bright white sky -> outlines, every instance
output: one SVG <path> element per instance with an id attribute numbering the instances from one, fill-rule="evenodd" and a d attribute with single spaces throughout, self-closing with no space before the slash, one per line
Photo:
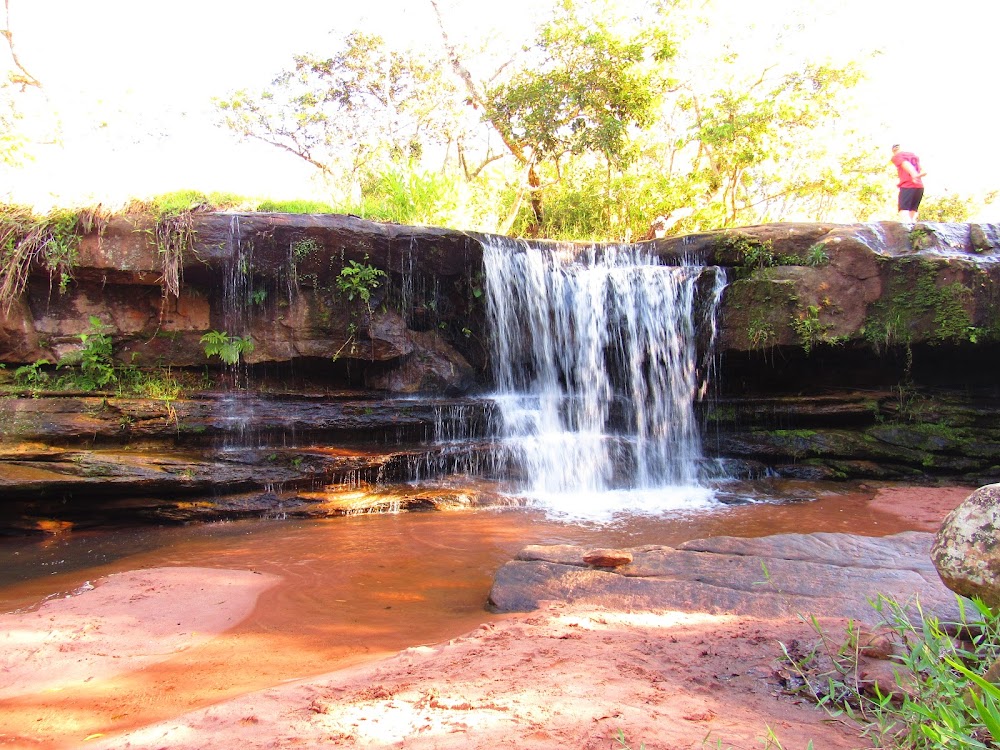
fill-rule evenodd
<path id="1" fill-rule="evenodd" d="M 239 88 L 260 89 L 299 52 L 322 51 L 330 31 L 360 27 L 434 46 L 439 40 L 428 0 L 176 0 L 166 3 L 114 0 L 9 0 L 15 46 L 24 65 L 44 83 L 48 109 L 59 112 L 63 143 L 42 148 L 40 156 L 9 188 L 19 202 L 68 204 L 101 201 L 112 204 L 126 198 L 185 188 L 279 198 L 315 197 L 311 166 L 264 144 L 243 143 L 213 124 L 212 98 Z M 823 55 L 850 57 L 863 50 L 882 50 L 867 67 L 871 76 L 861 92 L 871 135 L 886 147 L 898 141 L 919 155 L 927 172 L 928 195 L 948 191 L 966 194 L 1000 188 L 1000 152 L 991 146 L 998 112 L 995 36 L 1000 30 L 1000 4 L 992 0 L 909 0 L 841 0 L 816 3 L 816 21 L 788 41 Z M 440 0 L 454 37 L 478 36 L 492 28 L 511 28 L 538 12 L 541 4 L 530 0 Z M 809 4 L 803 0 L 716 0 L 719 33 L 725 23 L 765 46 L 773 44 L 775 24 L 785 23 Z M 886 184 L 895 184 L 887 167 Z"/>

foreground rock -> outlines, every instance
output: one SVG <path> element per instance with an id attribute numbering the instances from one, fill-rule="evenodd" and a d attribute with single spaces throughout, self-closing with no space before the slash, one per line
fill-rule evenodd
<path id="1" fill-rule="evenodd" d="M 978 488 L 958 507 L 947 516 L 936 536 L 931 554 L 938 573 L 949 588 L 966 597 L 978 597 L 992 607 L 1000 606 L 1000 483 Z"/>
<path id="2" fill-rule="evenodd" d="M 928 556 L 934 535 L 928 533 L 908 532 L 878 539 L 841 533 L 786 534 L 760 538 L 717 537 L 688 542 L 677 547 L 653 546 L 632 549 L 633 562 L 611 569 L 587 564 L 588 551 L 566 545 L 528 547 L 496 573 L 489 602 L 501 612 L 531 611 L 547 600 L 620 610 L 673 610 L 770 618 L 818 615 L 876 622 L 879 616 L 868 602 L 883 594 L 905 603 L 918 596 L 924 610 L 948 621 L 960 616 L 955 597 L 941 582 Z"/>

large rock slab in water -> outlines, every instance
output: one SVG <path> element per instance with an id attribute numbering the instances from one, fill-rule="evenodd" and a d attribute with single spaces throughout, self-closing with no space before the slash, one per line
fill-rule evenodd
<path id="1" fill-rule="evenodd" d="M 590 550 L 568 545 L 527 547 L 497 572 L 489 599 L 499 611 L 530 611 L 549 600 L 600 606 L 616 610 L 673 610 L 754 616 L 763 618 L 812 615 L 852 618 L 873 623 L 879 617 L 869 602 L 883 595 L 905 602 L 918 596 L 924 610 L 945 619 L 959 617 L 955 596 L 942 584 L 929 557 L 933 534 L 907 531 L 890 537 L 876 538 L 839 533 L 785 534 L 759 538 L 718 537 L 688 542 L 678 547 L 649 546 L 630 549 L 634 561 L 613 570 L 591 566 L 583 560 Z"/>
<path id="2" fill-rule="evenodd" d="M 978 597 L 994 608 L 1000 604 L 1000 513 L 1000 484 L 992 484 L 977 489 L 960 505 L 946 517 L 936 536 L 931 555 L 938 572 L 946 585 L 955 592 L 968 597 Z"/>

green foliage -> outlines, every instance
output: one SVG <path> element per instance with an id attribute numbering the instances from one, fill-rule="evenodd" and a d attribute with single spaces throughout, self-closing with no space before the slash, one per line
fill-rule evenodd
<path id="1" fill-rule="evenodd" d="M 698 34 L 710 34 L 710 20 L 691 3 L 662 0 L 621 11 L 618 4 L 601 0 L 559 0 L 520 49 L 485 46 L 471 54 L 448 41 L 447 20 L 439 14 L 444 51 L 396 49 L 379 37 L 358 31 L 347 33 L 328 56 L 300 55 L 268 85 L 257 92 L 239 91 L 215 102 L 222 122 L 240 137 L 262 141 L 309 162 L 326 176 L 337 208 L 372 219 L 568 239 L 627 240 L 645 236 L 654 218 L 684 209 L 691 214 L 673 225 L 676 232 L 798 218 L 866 220 L 887 204 L 884 155 L 850 128 L 851 92 L 861 78 L 858 65 L 826 63 L 785 55 L 779 41 L 795 24 L 775 30 L 777 44 L 763 50 L 736 38 L 723 40 L 716 59 L 707 59 Z M 288 206 L 259 205 L 261 210 L 295 210 Z"/>
<path id="2" fill-rule="evenodd" d="M 0 30 L 10 51 L 10 58 L 0 79 L 0 164 L 15 167 L 20 166 L 31 157 L 29 146 L 33 140 L 21 126 L 31 92 L 41 90 L 42 83 L 30 73 L 14 51 L 13 33 L 10 27 L 10 0 L 4 4 L 7 9 L 6 28 Z"/>
<path id="3" fill-rule="evenodd" d="M 79 365 L 81 373 L 80 385 L 85 390 L 92 390 L 102 387 L 116 380 L 114 361 L 112 357 L 112 339 L 108 332 L 111 326 L 106 326 L 95 316 L 89 316 L 89 329 L 80 335 L 82 347 L 79 353 Z"/>
<path id="4" fill-rule="evenodd" d="M 280 201 L 272 200 L 265 200 L 258 203 L 255 210 L 259 212 L 267 212 L 297 214 L 328 214 L 335 213 L 334 208 L 326 203 L 308 200 L 284 200 Z"/>
<path id="5" fill-rule="evenodd" d="M 270 85 L 256 94 L 243 89 L 215 102 L 223 124 L 244 138 L 263 141 L 300 157 L 340 183 L 348 195 L 362 169 L 377 173 L 382 167 L 420 155 L 427 146 L 446 142 L 452 100 L 457 101 L 454 85 L 440 73 L 445 63 L 420 52 L 390 48 L 381 36 L 353 30 L 344 36 L 330 56 L 295 55 L 293 65 L 274 78 Z"/>
<path id="6" fill-rule="evenodd" d="M 967 222 L 986 205 L 991 203 L 998 197 L 995 191 L 980 196 L 974 195 L 962 195 L 951 193 L 926 197 L 922 200 L 919 211 L 921 221 L 944 222 L 952 222 L 956 223 Z"/>
<path id="7" fill-rule="evenodd" d="M 0 306 L 7 311 L 24 290 L 31 267 L 41 265 L 49 272 L 50 280 L 58 285 L 61 292 L 65 291 L 77 261 L 78 248 L 82 234 L 90 230 L 100 219 L 96 210 L 83 210 L 55 209 L 43 216 L 36 215 L 32 210 L 21 206 L 0 205 Z"/>
<path id="8" fill-rule="evenodd" d="M 210 358 L 217 356 L 225 363 L 229 365 L 236 365 L 240 360 L 242 356 L 251 353 L 255 348 L 250 336 L 241 337 L 231 336 L 225 331 L 213 330 L 203 335 L 200 340 L 203 345 L 206 356 Z"/>
<path id="9" fill-rule="evenodd" d="M 522 206 L 510 229 L 514 234 L 527 235 L 533 229 L 539 235 L 551 239 L 604 241 L 610 239 L 628 241 L 644 238 L 654 217 L 665 215 L 688 205 L 695 199 L 682 180 L 672 179 L 650 168 L 656 165 L 641 158 L 619 170 L 609 170 L 607 163 L 596 157 L 576 157 L 558 165 L 543 165 L 538 169 L 544 186 L 538 189 L 544 205 L 543 219 L 539 224 L 529 206 Z M 517 192 L 512 186 L 502 202 L 505 210 L 515 203 Z"/>
<path id="10" fill-rule="evenodd" d="M 125 213 L 148 213 L 161 220 L 196 211 L 220 210 L 252 210 L 254 206 L 251 200 L 235 194 L 216 192 L 205 193 L 197 190 L 179 190 L 156 195 L 146 199 L 137 199 L 130 202 L 125 208 Z"/>
<path id="11" fill-rule="evenodd" d="M 292 242 L 290 246 L 290 253 L 293 260 L 298 261 L 303 260 L 320 251 L 320 245 L 314 238 L 306 238 Z"/>
<path id="12" fill-rule="evenodd" d="M 751 269 L 760 269 L 775 265 L 779 263 L 773 253 L 771 246 L 769 242 L 761 243 L 754 243 L 748 242 L 743 247 L 741 252 L 742 258 L 741 266 Z"/>
<path id="13" fill-rule="evenodd" d="M 136 368 L 123 367 L 116 363 L 113 357 L 113 340 L 108 331 L 112 329 L 95 316 L 88 319 L 89 328 L 79 335 L 81 347 L 76 351 L 62 357 L 57 364 L 57 369 L 64 372 L 57 378 L 42 368 L 50 363 L 45 360 L 39 360 L 32 364 L 24 366 L 15 371 L 15 383 L 36 392 L 45 389 L 93 391 L 113 387 L 120 392 L 128 390 L 137 378 Z"/>
<path id="14" fill-rule="evenodd" d="M 57 378 L 47 368 L 49 361 L 42 359 L 14 371 L 14 384 L 36 394 L 45 390 L 57 390 L 92 391 L 113 388 L 118 396 L 137 396 L 169 402 L 179 398 L 185 389 L 185 383 L 168 368 L 157 367 L 144 369 L 131 365 L 123 365 L 113 360 L 113 343 L 108 327 L 95 316 L 90 316 L 88 330 L 80 335 L 81 349 L 61 358 L 57 366 L 61 373 Z M 194 388 L 206 387 L 208 383 L 198 382 L 193 376 L 186 379 L 187 386 Z"/>
<path id="15" fill-rule="evenodd" d="M 917 224 L 908 232 L 908 237 L 912 250 L 917 251 L 931 247 L 934 243 L 935 236 L 932 230 L 928 227 L 922 224 Z"/>
<path id="16" fill-rule="evenodd" d="M 95 316 L 90 316 L 88 329 L 80 334 L 81 348 L 76 351 L 61 358 L 57 365 L 59 369 L 70 369 L 69 373 L 58 381 L 60 387 L 86 391 L 98 390 L 110 385 L 114 386 L 117 382 L 116 366 L 113 357 L 113 342 L 109 334 L 110 328 Z"/>
<path id="17" fill-rule="evenodd" d="M 820 306 L 811 305 L 799 311 L 797 315 L 792 318 L 790 324 L 797 335 L 807 356 L 816 344 L 824 341 L 825 334 L 829 329 L 829 325 L 822 323 L 819 318 Z"/>
<path id="18" fill-rule="evenodd" d="M 746 277 L 765 268 L 782 265 L 800 265 L 804 262 L 796 256 L 775 254 L 770 240 L 762 241 L 748 235 L 727 233 L 718 238 L 715 243 L 718 250 L 724 253 L 729 253 L 735 256 L 734 261 L 737 266 L 737 277 Z M 808 257 L 805 262 L 809 264 Z"/>
<path id="19" fill-rule="evenodd" d="M 937 750 L 941 748 L 994 748 L 1000 736 L 999 688 L 984 677 L 1000 656 L 1000 617 L 982 602 L 974 601 L 971 611 L 959 597 L 960 621 L 946 624 L 923 611 L 918 601 L 903 603 L 881 596 L 872 605 L 888 626 L 895 649 L 897 695 L 865 687 L 859 676 L 859 628 L 853 623 L 843 646 L 825 656 L 816 650 L 805 655 L 783 646 L 787 660 L 800 677 L 804 692 L 835 716 L 845 715 L 862 726 L 862 733 L 874 747 L 913 750 Z"/>
<path id="20" fill-rule="evenodd" d="M 23 114 L 18 107 L 15 99 L 11 95 L 11 89 L 5 86 L 0 86 L 0 165 L 15 167 L 22 166 L 25 162 L 27 154 L 27 147 L 30 141 L 20 127 L 20 123 L 23 118 Z"/>
<path id="21" fill-rule="evenodd" d="M 617 30 L 605 7 L 590 3 L 565 0 L 557 5 L 553 17 L 540 28 L 531 50 L 533 59 L 506 80 L 485 89 L 486 116 L 516 157 L 526 164 L 558 159 L 566 154 L 598 153 L 610 162 L 628 161 L 629 156 L 629 128 L 649 126 L 657 99 L 656 93 L 663 81 L 651 73 L 646 60 L 667 61 L 675 52 L 673 41 L 653 24 L 629 35 Z"/>
<path id="22" fill-rule="evenodd" d="M 521 59 L 500 77 L 491 81 L 478 91 L 467 78 L 472 96 L 470 102 L 484 110 L 484 118 L 497 133 L 521 171 L 510 215 L 500 228 L 502 232 L 516 220 L 525 195 L 529 195 L 531 212 L 525 232 L 539 234 L 546 219 L 544 187 L 561 182 L 563 164 L 567 159 L 600 160 L 607 169 L 606 181 L 610 189 L 613 171 L 625 170 L 639 156 L 633 147 L 633 132 L 652 126 L 661 92 L 668 85 L 665 64 L 676 54 L 674 33 L 658 21 L 657 15 L 640 24 L 622 23 L 610 4 L 583 0 L 564 0 L 556 4 L 553 15 L 539 28 L 534 42 L 525 49 Z"/>
<path id="23" fill-rule="evenodd" d="M 370 302 L 372 293 L 380 284 L 380 278 L 386 276 L 385 272 L 369 264 L 351 260 L 342 269 L 336 280 L 337 289 L 350 300 L 360 299 L 365 305 L 369 312 L 371 312 Z"/>
<path id="24" fill-rule="evenodd" d="M 619 728 L 615 736 L 615 744 L 622 750 L 633 750 L 632 745 L 629 744 L 623 729 Z M 644 743 L 639 746 L 638 750 L 645 750 L 645 745 Z"/>
<path id="25" fill-rule="evenodd" d="M 33 391 L 42 389 L 47 385 L 51 378 L 50 374 L 43 368 L 51 363 L 44 359 L 40 359 L 31 364 L 22 366 L 18 368 L 14 371 L 14 382 L 19 386 L 27 388 Z"/>
<path id="26" fill-rule="evenodd" d="M 412 165 L 405 168 L 388 168 L 376 174 L 370 175 L 361 181 L 361 203 L 348 206 L 347 212 L 364 218 L 410 225 L 440 225 L 448 221 L 456 209 L 459 190 L 456 180 L 435 172 L 420 170 Z"/>
<path id="27" fill-rule="evenodd" d="M 827 121 L 840 115 L 846 92 L 856 86 L 861 76 L 856 65 L 837 66 L 807 62 L 800 70 L 776 68 L 760 74 L 753 66 L 742 73 L 736 72 L 741 60 L 734 54 L 728 62 L 735 70 L 727 85 L 705 93 L 694 87 L 680 96 L 678 104 L 693 123 L 683 142 L 698 147 L 690 178 L 700 186 L 703 201 L 718 208 L 724 213 L 715 219 L 715 226 L 731 226 L 758 220 L 776 220 L 792 209 L 820 214 L 832 208 L 835 197 L 854 190 L 857 205 L 884 197 L 874 186 L 882 169 L 875 153 L 855 144 L 852 152 L 831 163 L 827 145 L 810 137 L 825 126 Z"/>
<path id="28" fill-rule="evenodd" d="M 188 387 L 194 388 L 203 387 L 203 383 L 194 382 L 192 376 L 184 379 L 173 373 L 170 368 L 162 368 L 158 367 L 145 369 L 128 365 L 119 367 L 116 372 L 117 390 L 118 395 L 125 396 L 149 398 L 169 402 L 174 401 L 182 396 L 185 390 L 185 381 Z"/>
<path id="29" fill-rule="evenodd" d="M 821 242 L 813 245 L 807 250 L 806 265 L 816 267 L 826 265 L 829 261 L 829 257 L 825 250 L 825 244 Z"/>
<path id="30" fill-rule="evenodd" d="M 770 344 L 775 335 L 774 327 L 758 313 L 756 317 L 752 318 L 748 323 L 747 334 L 748 340 L 753 349 L 757 349 L 764 348 Z"/>

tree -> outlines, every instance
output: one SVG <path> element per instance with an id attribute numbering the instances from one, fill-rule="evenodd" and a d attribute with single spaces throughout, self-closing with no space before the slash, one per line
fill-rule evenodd
<path id="1" fill-rule="evenodd" d="M 862 76 L 856 63 L 817 62 L 802 44 L 796 57 L 776 42 L 799 40 L 802 24 L 785 16 L 776 36 L 753 29 L 708 45 L 697 35 L 717 32 L 720 20 L 740 5 L 732 0 L 553 0 L 552 13 L 527 36 L 528 44 L 498 56 L 488 44 L 464 50 L 453 44 L 436 0 L 428 0 L 437 17 L 445 56 L 392 49 L 377 36 L 352 31 L 332 57 L 296 56 L 292 67 L 256 96 L 241 90 L 218 103 L 225 124 L 245 137 L 259 139 L 305 159 L 332 178 L 356 187 L 350 201 L 339 204 L 367 215 L 442 222 L 445 211 L 456 212 L 452 225 L 469 228 L 473 216 L 483 231 L 603 239 L 644 236 L 655 218 L 669 215 L 675 231 L 788 219 L 865 219 L 885 201 L 884 162 L 866 139 L 850 131 L 850 92 Z M 458 200 L 441 199 L 453 186 L 462 193 Z"/>
<path id="2" fill-rule="evenodd" d="M 483 120 L 498 133 L 509 152 L 523 169 L 523 181 L 513 210 L 515 215 L 524 194 L 529 191 L 536 227 L 543 222 L 540 165 L 548 163 L 555 168 L 556 180 L 563 157 L 599 154 L 611 165 L 621 166 L 630 160 L 630 131 L 648 126 L 653 117 L 660 81 L 657 65 L 666 62 L 675 52 L 673 40 L 658 24 L 639 24 L 629 28 L 615 22 L 605 3 L 560 0 L 551 19 L 540 28 L 534 43 L 525 49 L 519 60 L 508 64 L 485 84 L 476 82 L 448 37 L 436 0 L 431 0 L 452 65 L 469 92 L 468 103 L 482 112 Z"/>
<path id="3" fill-rule="evenodd" d="M 919 218 L 923 221 L 946 222 L 967 222 L 978 212 L 995 201 L 998 195 L 997 191 L 991 191 L 983 195 L 961 195 L 953 193 L 945 193 L 941 195 L 925 198 L 921 203 L 919 211 Z"/>
<path id="4" fill-rule="evenodd" d="M 690 115 L 690 125 L 681 142 L 695 153 L 691 161 L 690 177 L 700 188 L 702 205 L 714 208 L 716 222 L 727 227 L 745 219 L 776 220 L 791 212 L 822 214 L 831 198 L 847 193 L 875 199 L 868 188 L 875 187 L 882 165 L 873 152 L 845 155 L 830 148 L 827 142 L 832 136 L 826 126 L 837 121 L 843 107 L 846 93 L 858 83 L 861 74 L 856 65 L 810 64 L 800 71 L 777 73 L 768 68 L 754 80 L 745 80 L 703 96 L 693 90 L 681 94 L 678 106 Z"/>
<path id="5" fill-rule="evenodd" d="M 42 89 L 42 83 L 29 72 L 17 55 L 10 20 L 10 0 L 4 0 L 5 8 L 5 26 L 0 32 L 6 41 L 10 60 L 10 65 L 3 80 L 0 84 L 0 163 L 15 166 L 20 164 L 27 140 L 20 130 L 18 124 L 23 116 L 18 105 L 18 96 L 23 94 L 29 89 Z"/>
<path id="6" fill-rule="evenodd" d="M 376 173 L 387 164 L 406 161 L 423 153 L 428 146 L 447 143 L 450 135 L 449 108 L 441 104 L 453 96 L 447 80 L 440 73 L 441 62 L 412 52 L 390 49 L 380 36 L 353 31 L 344 38 L 340 49 L 330 57 L 295 55 L 293 67 L 279 74 L 265 90 L 253 95 L 243 89 L 215 102 L 222 115 L 222 123 L 245 138 L 256 139 L 294 154 L 333 178 L 340 179 L 345 175 L 356 184 L 365 172 Z"/>

